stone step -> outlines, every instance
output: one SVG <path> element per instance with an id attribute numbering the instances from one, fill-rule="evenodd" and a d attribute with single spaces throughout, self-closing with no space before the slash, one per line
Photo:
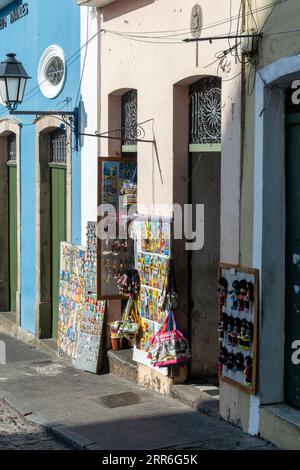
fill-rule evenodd
<path id="1" fill-rule="evenodd" d="M 114 374 L 120 377 L 135 383 L 137 383 L 137 363 L 131 359 L 133 354 L 132 349 L 126 349 L 118 351 L 109 350 L 107 354 L 109 367 L 109 372 Z"/>
<path id="2" fill-rule="evenodd" d="M 171 388 L 171 397 L 178 400 L 182 403 L 195 409 L 200 412 L 208 415 L 215 418 L 219 418 L 219 402 L 218 397 L 217 390 L 214 390 L 214 395 L 207 393 L 207 390 L 212 390 L 217 388 L 210 385 L 197 386 L 191 385 L 172 385 Z"/>
<path id="3" fill-rule="evenodd" d="M 260 436 L 273 443 L 281 449 L 288 450 L 300 450 L 300 414 L 298 410 L 288 405 L 282 403 L 282 404 L 260 406 Z"/>

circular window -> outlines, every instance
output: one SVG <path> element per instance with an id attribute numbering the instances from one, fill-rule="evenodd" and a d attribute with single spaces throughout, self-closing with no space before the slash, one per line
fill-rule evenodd
<path id="1" fill-rule="evenodd" d="M 56 45 L 52 45 L 46 49 L 41 58 L 39 63 L 38 72 L 38 82 L 41 90 L 44 95 L 48 98 L 52 99 L 58 96 L 62 90 L 64 85 L 66 73 L 66 68 L 64 52 L 60 47 Z"/>

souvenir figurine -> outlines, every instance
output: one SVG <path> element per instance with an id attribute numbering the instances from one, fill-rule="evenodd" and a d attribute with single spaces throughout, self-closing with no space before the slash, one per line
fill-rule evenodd
<path id="1" fill-rule="evenodd" d="M 221 277 L 219 280 L 218 297 L 218 304 L 223 307 L 226 301 L 228 290 L 228 282 L 225 277 Z"/>
<path id="2" fill-rule="evenodd" d="M 245 299 L 247 291 L 247 281 L 244 279 L 240 281 L 240 293 L 238 299 L 239 297 L 239 311 L 244 311 L 245 307 Z"/>
<path id="3" fill-rule="evenodd" d="M 249 311 L 250 307 L 250 302 L 253 302 L 254 300 L 254 286 L 252 282 L 248 282 L 247 285 L 246 289 L 245 304 L 245 310 L 248 311 Z"/>
<path id="4" fill-rule="evenodd" d="M 227 363 L 227 369 L 229 370 L 233 370 L 236 359 L 236 357 L 234 353 L 230 353 L 228 354 Z"/>
<path id="5" fill-rule="evenodd" d="M 218 324 L 218 330 L 217 330 L 219 333 L 219 341 L 222 342 L 225 336 L 225 332 L 227 331 L 228 325 L 228 316 L 226 313 L 222 313 L 221 316 L 220 321 Z"/>
<path id="6" fill-rule="evenodd" d="M 251 322 L 247 322 L 247 324 L 244 336 L 243 341 L 244 350 L 251 350 L 251 345 L 253 338 L 253 332 L 254 328 L 252 323 Z"/>
<path id="7" fill-rule="evenodd" d="M 242 371 L 244 370 L 245 362 L 244 357 L 242 353 L 238 353 L 237 352 L 234 366 L 234 370 L 238 372 L 238 371 Z"/>
<path id="8" fill-rule="evenodd" d="M 219 359 L 218 360 L 220 364 L 225 365 L 227 364 L 228 355 L 228 351 L 226 347 L 222 347 L 220 353 Z"/>
<path id="9" fill-rule="evenodd" d="M 238 336 L 240 332 L 241 325 L 241 321 L 239 318 L 235 318 L 234 321 L 233 330 L 231 333 L 231 343 L 232 347 L 236 347 L 238 342 Z"/>
<path id="10" fill-rule="evenodd" d="M 238 346 L 242 349 L 246 348 L 245 347 L 245 337 L 248 325 L 248 323 L 246 319 L 242 319 L 241 324 L 240 332 L 238 336 Z"/>
<path id="11" fill-rule="evenodd" d="M 245 367 L 244 372 L 245 380 L 246 384 L 250 386 L 252 383 L 252 361 L 253 363 L 251 356 L 247 356 L 245 359 Z"/>
<path id="12" fill-rule="evenodd" d="M 240 293 L 240 282 L 237 280 L 236 280 L 232 283 L 232 287 L 233 289 L 228 293 L 231 295 L 232 303 L 232 310 L 237 310 L 238 308 L 238 300 Z"/>
<path id="13" fill-rule="evenodd" d="M 234 328 L 234 318 L 233 316 L 229 316 L 228 318 L 227 335 L 228 344 L 231 345 L 232 345 L 232 336 L 231 336 L 233 332 Z"/>

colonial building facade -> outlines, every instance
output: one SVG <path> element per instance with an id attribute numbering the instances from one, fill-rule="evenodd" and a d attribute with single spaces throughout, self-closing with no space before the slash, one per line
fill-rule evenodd
<path id="1" fill-rule="evenodd" d="M 206 40 L 198 44 L 194 42 L 186 43 L 183 39 L 222 35 L 237 30 L 240 2 L 232 1 L 232 11 L 222 2 L 217 11 L 213 4 L 195 5 L 195 1 L 131 1 L 125 2 L 96 0 L 78 2 L 80 6 L 97 7 L 98 29 L 98 53 L 94 48 L 94 57 L 98 56 L 98 61 L 86 61 L 86 78 L 83 82 L 85 108 L 91 110 L 93 118 L 87 122 L 104 137 L 98 139 L 98 156 L 105 157 L 136 156 L 138 169 L 138 210 L 140 214 L 172 217 L 174 205 L 183 206 L 189 203 L 205 206 L 205 222 L 204 245 L 193 251 L 186 251 L 186 239 L 174 240 L 174 260 L 179 301 L 176 317 L 180 327 L 190 339 L 193 359 L 190 368 L 173 380 L 184 381 L 187 377 L 196 378 L 216 375 L 218 349 L 217 330 L 216 282 L 219 260 L 237 264 L 239 255 L 240 152 L 241 134 L 241 63 L 234 57 L 235 43 L 224 39 L 213 42 Z M 88 218 L 84 214 L 88 209 L 87 199 L 93 197 L 92 206 L 96 219 L 96 174 L 91 175 L 96 163 L 91 155 L 91 169 L 82 178 L 82 187 L 89 187 L 89 195 L 83 193 L 83 220 Z M 143 364 L 138 364 L 140 383 L 159 383 L 162 391 L 169 391 L 172 380 L 156 373 Z M 120 301 L 109 300 L 108 322 L 120 316 Z M 117 139 L 117 132 L 126 128 L 132 129 L 134 125 L 138 127 L 138 135 Z M 98 94 L 95 100 L 95 77 L 97 73 L 98 79 Z M 229 53 L 219 64 L 225 50 Z M 87 28 L 84 20 L 81 27 Z M 224 26 L 224 17 L 228 20 Z"/>

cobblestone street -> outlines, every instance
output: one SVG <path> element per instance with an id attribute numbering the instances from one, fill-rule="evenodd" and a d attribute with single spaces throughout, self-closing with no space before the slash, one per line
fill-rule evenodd
<path id="1" fill-rule="evenodd" d="M 68 447 L 52 438 L 38 428 L 27 423 L 21 418 L 10 408 L 2 402 L 0 402 L 0 450 L 68 450 Z"/>

